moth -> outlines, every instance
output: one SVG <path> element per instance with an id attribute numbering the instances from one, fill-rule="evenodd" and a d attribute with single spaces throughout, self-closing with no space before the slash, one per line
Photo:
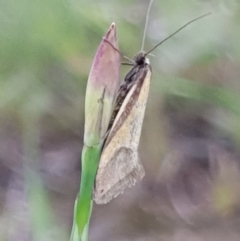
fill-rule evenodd
<path id="1" fill-rule="evenodd" d="M 129 71 L 119 89 L 111 119 L 108 127 L 108 131 L 103 145 L 98 168 L 95 180 L 95 184 L 93 192 L 93 200 L 98 204 L 103 204 L 107 203 L 120 194 L 123 193 L 126 187 L 130 187 L 134 185 L 144 177 L 145 173 L 143 166 L 139 158 L 138 149 L 143 121 L 148 97 L 152 71 L 149 60 L 146 56 L 158 46 L 192 22 L 207 15 L 206 14 L 187 23 L 147 52 L 140 51 L 133 59 L 133 68 Z M 144 29 L 146 31 L 147 22 Z"/>
<path id="2" fill-rule="evenodd" d="M 141 52 L 134 58 L 135 66 L 129 71 L 119 89 L 114 110 L 109 125 L 108 130 L 109 132 L 105 141 L 102 151 L 95 181 L 95 186 L 93 194 L 93 198 L 97 204 L 103 204 L 108 202 L 123 192 L 126 187 L 130 187 L 142 179 L 145 173 L 143 166 L 139 158 L 137 149 L 139 144 L 143 120 L 148 96 L 151 77 L 151 68 L 149 60 L 145 57 L 143 52 Z"/>

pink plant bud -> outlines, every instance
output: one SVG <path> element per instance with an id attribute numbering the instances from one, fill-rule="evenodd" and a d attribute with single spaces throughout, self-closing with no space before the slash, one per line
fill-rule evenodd
<path id="1" fill-rule="evenodd" d="M 99 46 L 94 59 L 88 79 L 85 101 L 85 123 L 84 144 L 88 146 L 92 146 L 100 143 L 106 133 L 107 129 L 111 116 L 116 95 L 120 84 L 119 79 L 120 60 L 120 56 L 118 52 L 113 48 L 113 46 L 118 50 L 118 45 L 116 35 L 116 28 L 114 23 L 112 23 L 106 34 L 103 38 Z"/>

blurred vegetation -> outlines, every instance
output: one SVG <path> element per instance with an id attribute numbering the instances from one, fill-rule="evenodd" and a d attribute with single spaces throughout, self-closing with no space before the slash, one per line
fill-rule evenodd
<path id="1" fill-rule="evenodd" d="M 145 166 L 147 175 L 142 183 L 106 206 L 94 207 L 90 235 L 91 240 L 132 240 L 181 240 L 194 240 L 200 237 L 204 240 L 238 240 L 240 200 L 239 180 L 240 110 L 240 44 L 240 2 L 236 0 L 216 0 L 170 1 L 156 0 L 150 13 L 145 49 L 147 50 L 190 20 L 212 10 L 213 14 L 192 24 L 161 46 L 150 56 L 153 72 L 152 84 L 143 129 L 140 148 L 140 155 Z M 111 22 L 116 22 L 120 49 L 123 53 L 131 57 L 140 50 L 148 2 L 144 0 L 102 1 L 93 0 L 83 1 L 70 0 L 0 1 L 0 186 L 0 240 L 67 240 L 70 233 L 74 199 L 78 189 L 80 170 L 79 158 L 82 145 L 84 113 L 84 100 L 86 81 L 96 49 Z M 204 165 L 193 166 L 191 160 L 200 158 Z M 123 78 L 128 69 L 123 66 L 121 69 Z M 188 193 L 185 184 L 191 189 Z"/>

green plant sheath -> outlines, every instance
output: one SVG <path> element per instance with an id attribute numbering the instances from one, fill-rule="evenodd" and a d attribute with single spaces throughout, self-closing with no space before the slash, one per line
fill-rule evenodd
<path id="1" fill-rule="evenodd" d="M 74 214 L 74 221 L 73 228 L 70 241 L 83 241 L 87 240 L 87 230 L 83 229 L 88 229 L 88 225 L 91 213 L 92 207 L 92 191 L 95 177 L 98 165 L 101 148 L 102 144 L 100 144 L 93 147 L 84 146 L 82 152 L 82 173 L 81 178 L 80 191 L 78 195 L 75 203 Z"/>

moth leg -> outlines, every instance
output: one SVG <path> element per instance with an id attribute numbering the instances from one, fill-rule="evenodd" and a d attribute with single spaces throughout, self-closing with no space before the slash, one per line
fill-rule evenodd
<path id="1" fill-rule="evenodd" d="M 123 54 L 110 42 L 110 41 L 104 37 L 103 36 L 103 40 L 107 43 L 116 51 L 121 55 Z"/>
<path id="2" fill-rule="evenodd" d="M 100 103 L 102 107 L 101 110 L 100 109 L 98 110 L 101 111 L 101 117 L 97 119 L 100 121 L 100 125 L 99 129 L 101 133 L 102 120 L 102 116 L 104 105 L 104 97 L 106 88 L 105 87 L 102 95 L 102 96 L 98 101 L 98 103 Z M 101 137 L 101 141 L 103 140 L 107 140 L 106 139 L 110 131 L 110 129 L 107 129 L 107 130 L 103 136 Z M 100 113 L 99 114 L 100 116 Z"/>
<path id="3" fill-rule="evenodd" d="M 136 65 L 133 63 L 121 62 L 121 65 L 134 66 Z"/>
<path id="4" fill-rule="evenodd" d="M 99 105 L 97 116 L 97 121 L 95 127 L 93 131 L 96 133 L 101 133 L 102 125 L 102 121 L 104 106 L 104 99 L 106 88 L 107 87 L 104 87 L 102 95 L 97 101 L 97 102 Z M 85 144 L 84 144 L 86 147 L 93 148 L 97 146 L 98 144 L 99 146 L 99 142 L 90 146 Z M 103 139 L 101 136 L 101 140 Z"/>
<path id="5" fill-rule="evenodd" d="M 98 103 L 101 103 L 103 106 L 104 101 L 105 91 L 106 91 L 106 87 L 104 87 L 102 95 L 100 99 L 98 99 Z"/>
<path id="6" fill-rule="evenodd" d="M 98 99 L 98 104 L 99 102 L 100 108 L 98 110 L 98 117 L 97 119 L 98 121 L 96 125 L 97 130 L 101 133 L 102 123 L 102 119 L 104 107 L 104 99 L 106 88 L 107 87 L 104 87 L 102 95 L 100 99 Z"/>
<path id="7" fill-rule="evenodd" d="M 121 51 L 117 49 L 110 41 L 103 37 L 103 40 L 109 44 L 114 50 L 118 52 L 121 56 L 122 57 L 131 63 L 130 65 L 134 66 L 136 64 L 134 60 L 133 60 L 127 56 L 124 55 L 120 52 Z"/>

